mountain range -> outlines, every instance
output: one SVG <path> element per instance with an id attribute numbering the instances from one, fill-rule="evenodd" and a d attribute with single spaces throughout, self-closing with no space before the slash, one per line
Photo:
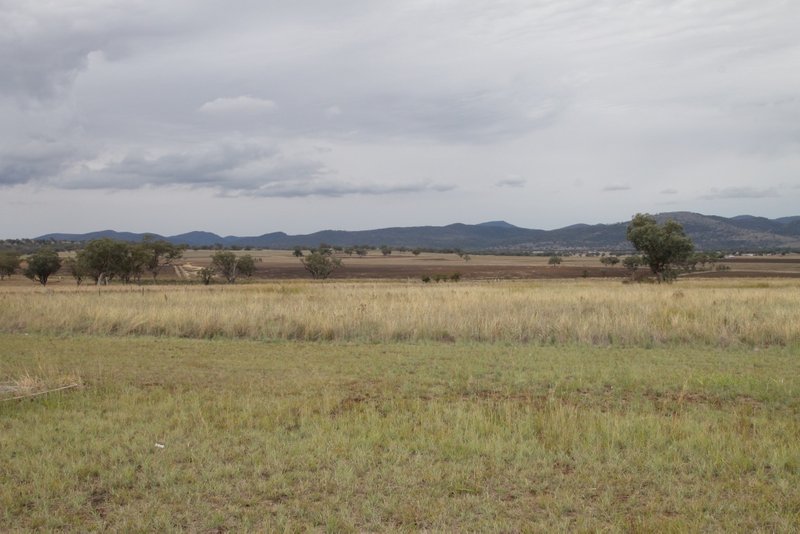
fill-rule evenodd
<path id="1" fill-rule="evenodd" d="M 222 236 L 209 232 L 197 231 L 171 236 L 151 235 L 156 238 L 193 247 L 208 247 L 215 246 L 290 249 L 296 246 L 315 247 L 322 243 L 337 246 L 381 246 L 435 249 L 462 249 L 466 251 L 494 251 L 498 252 L 549 251 L 630 250 L 630 245 L 626 239 L 627 221 L 610 224 L 577 224 L 554 230 L 529 229 L 518 227 L 504 221 L 492 221 L 473 225 L 459 223 L 443 226 L 397 227 L 358 231 L 326 230 L 304 235 L 289 235 L 281 231 L 248 237 Z M 800 250 L 800 216 L 785 217 L 773 219 L 744 215 L 729 218 L 688 212 L 670 212 L 655 215 L 659 223 L 671 218 L 682 224 L 686 232 L 693 240 L 697 248 L 703 250 Z M 140 241 L 146 234 L 106 230 L 82 234 L 51 233 L 35 239 L 81 242 L 105 237 L 132 242 Z"/>

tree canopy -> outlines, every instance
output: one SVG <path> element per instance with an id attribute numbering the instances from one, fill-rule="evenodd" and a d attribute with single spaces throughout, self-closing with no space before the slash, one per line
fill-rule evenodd
<path id="1" fill-rule="evenodd" d="M 684 263 L 694 250 L 694 246 L 691 240 L 685 233 L 682 225 L 673 220 L 666 221 L 663 225 L 659 225 L 655 218 L 649 214 L 637 213 L 627 227 L 627 238 L 642 255 L 643 262 L 649 266 L 653 274 L 661 281 L 672 281 L 676 276 L 676 268 L 679 264 Z"/>
<path id="2" fill-rule="evenodd" d="M 138 267 L 143 269 L 144 257 L 137 258 L 143 263 L 136 267 L 134 259 L 129 251 L 132 246 L 128 243 L 107 238 L 90 241 L 83 250 L 77 253 L 76 261 L 83 270 L 89 276 L 98 284 L 105 284 L 116 276 L 130 280 L 130 271 Z"/>
<path id="3" fill-rule="evenodd" d="M 43 248 L 28 257 L 27 262 L 27 266 L 23 274 L 32 280 L 36 281 L 45 286 L 50 276 L 58 271 L 61 266 L 61 260 L 57 253 L 51 249 Z"/>
<path id="4" fill-rule="evenodd" d="M 172 265 L 173 262 L 181 258 L 186 247 L 182 245 L 176 245 L 164 240 L 156 240 L 150 235 L 146 235 L 143 240 L 138 246 L 146 257 L 146 268 L 152 274 L 154 281 L 162 267 Z"/>

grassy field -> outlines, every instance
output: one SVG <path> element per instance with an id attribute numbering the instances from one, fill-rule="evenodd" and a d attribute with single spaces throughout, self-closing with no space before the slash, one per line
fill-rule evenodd
<path id="1" fill-rule="evenodd" d="M 27 288 L 0 290 L 0 331 L 59 334 L 158 335 L 197 338 L 242 338 L 276 340 L 385 342 L 408 341 L 459 341 L 532 342 L 540 344 L 577 343 L 596 345 L 650 346 L 676 343 L 724 346 L 741 344 L 755 346 L 800 344 L 800 280 L 743 280 L 687 281 L 676 285 L 624 284 L 617 281 L 470 282 L 434 284 L 388 282 L 350 283 L 277 282 L 261 284 L 170 287 L 160 286 L 70 287 L 44 291 Z"/>
<path id="2" fill-rule="evenodd" d="M 584 280 L 424 285 L 416 282 L 280 282 L 234 286 L 176 286 L 39 289 L 9 285 L 0 292 L 0 531 L 54 530 L 175 531 L 619 531 L 798 531 L 800 518 L 800 283 L 793 280 L 695 280 L 667 286 Z M 9 398 L 73 384 L 78 387 L 21 400 Z"/>

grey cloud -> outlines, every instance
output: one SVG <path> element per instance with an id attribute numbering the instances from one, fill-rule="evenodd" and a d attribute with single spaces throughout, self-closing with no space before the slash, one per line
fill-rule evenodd
<path id="1" fill-rule="evenodd" d="M 273 111 L 276 106 L 274 101 L 267 99 L 257 98 L 245 95 L 234 97 L 222 97 L 206 102 L 200 106 L 199 111 L 211 114 L 240 114 L 265 113 Z"/>
<path id="2" fill-rule="evenodd" d="M 494 183 L 498 187 L 504 187 L 521 188 L 526 184 L 526 180 L 519 178 L 508 178 L 506 179 L 500 180 Z"/>
<path id="3" fill-rule="evenodd" d="M 139 177 L 147 184 L 175 184 L 222 185 L 230 173 L 250 163 L 268 159 L 279 153 L 275 147 L 249 143 L 244 145 L 222 144 L 184 152 L 175 152 L 152 157 L 141 154 L 128 155 L 119 162 L 110 166 L 108 170 L 108 174 Z"/>
<path id="4" fill-rule="evenodd" d="M 610 184 L 602 188 L 602 191 L 607 192 L 626 191 L 631 189 L 630 185 L 624 184 Z"/>
<path id="5" fill-rule="evenodd" d="M 0 153 L 0 186 L 10 186 L 29 183 L 40 183 L 45 182 L 50 178 L 58 175 L 66 168 L 73 163 L 78 150 L 72 146 L 52 140 L 42 139 L 30 139 L 26 142 L 3 149 Z"/>
<path id="6" fill-rule="evenodd" d="M 182 151 L 161 152 L 156 155 L 144 150 L 132 152 L 117 160 L 101 165 L 89 161 L 74 167 L 71 172 L 62 172 L 50 178 L 50 182 L 66 189 L 103 190 L 133 190 L 148 186 L 165 187 L 209 188 L 226 197 L 305 197 L 309 196 L 338 197 L 349 195 L 384 195 L 406 193 L 429 193 L 452 190 L 454 186 L 427 181 L 394 184 L 376 183 L 358 184 L 337 179 L 335 172 L 319 161 L 287 155 L 275 146 L 253 143 L 229 142 Z"/>
<path id="7" fill-rule="evenodd" d="M 322 181 L 311 181 L 306 183 L 288 182 L 270 183 L 251 191 L 247 191 L 243 194 L 264 197 L 281 197 L 285 198 L 317 196 L 330 197 L 339 197 L 353 195 L 367 195 L 372 196 L 411 193 L 442 192 L 453 190 L 455 186 L 440 184 L 433 184 L 425 182 L 406 184 L 356 184 L 344 182 Z"/>
<path id="8" fill-rule="evenodd" d="M 357 110 L 337 118 L 336 125 L 363 138 L 389 138 L 434 140 L 439 142 L 494 143 L 549 126 L 563 113 L 567 106 L 567 98 L 548 95 L 537 102 L 534 96 L 519 98 L 502 91 L 478 90 L 471 92 L 465 89 L 424 95 L 381 93 L 359 97 L 359 102 L 348 106 Z"/>
<path id="9" fill-rule="evenodd" d="M 710 200 L 764 198 L 785 212 L 797 203 L 800 129 L 800 71 L 794 67 L 800 46 L 795 36 L 800 4 L 783 0 L 682 2 L 651 0 L 583 0 L 420 2 L 298 0 L 294 2 L 243 0 L 235 6 L 214 0 L 111 2 L 100 0 L 24 1 L 0 0 L 0 184 L 6 193 L 21 194 L 25 184 L 82 190 L 122 189 L 158 195 L 174 187 L 193 197 L 338 197 L 410 193 L 425 208 L 395 217 L 457 219 L 461 209 L 487 210 L 486 176 L 496 188 L 527 187 L 540 193 L 535 200 L 505 193 L 507 217 L 526 220 L 535 201 L 542 219 L 571 223 L 569 213 L 553 207 L 566 186 L 572 191 L 571 205 L 585 217 L 613 220 L 619 210 L 634 212 L 649 203 L 682 198 L 692 189 L 707 194 L 682 208 L 709 211 Z M 433 193 L 452 187 L 419 180 L 428 176 L 459 185 L 452 206 L 438 206 Z M 332 203 L 340 211 L 357 212 L 357 200 Z M 693 176 L 725 177 L 725 181 L 696 181 Z M 524 172 L 527 182 L 506 173 Z M 604 203 L 594 201 L 605 190 Z"/>
<path id="10" fill-rule="evenodd" d="M 779 196 L 778 191 L 774 188 L 757 188 L 746 186 L 742 187 L 728 187 L 720 189 L 716 188 L 712 188 L 710 192 L 702 196 L 701 198 L 709 200 L 732 199 L 757 199 L 775 197 Z"/>
<path id="11" fill-rule="evenodd" d="M 226 191 L 254 191 L 270 182 L 311 180 L 326 173 L 325 167 L 320 162 L 288 158 L 275 146 L 256 143 L 225 142 L 217 145 L 207 145 L 186 150 L 161 151 L 153 153 L 153 149 L 132 151 L 123 157 L 100 166 L 85 164 L 75 173 L 60 176 L 58 186 L 73 189 L 136 189 L 147 186 L 183 186 L 192 188 L 203 187 Z"/>
<path id="12" fill-rule="evenodd" d="M 71 84 L 79 72 L 87 68 L 90 53 L 103 50 L 110 55 L 120 54 L 126 46 L 125 41 L 138 25 L 138 31 L 145 31 L 141 20 L 137 20 L 134 10 L 127 10 L 92 2 L 79 3 L 67 1 L 51 3 L 0 1 L 0 27 L 5 28 L 0 34 L 0 63 L 3 67 L 3 75 L 0 79 L 0 94 L 13 95 L 24 98 L 48 98 Z"/>
<path id="13" fill-rule="evenodd" d="M 343 113 L 340 107 L 338 106 L 333 105 L 326 108 L 324 111 L 325 116 L 329 118 L 334 118 L 342 114 Z"/>
<path id="14" fill-rule="evenodd" d="M 212 29 L 227 25 L 230 31 L 236 31 L 236 20 L 245 10 L 257 8 L 268 11 L 271 7 L 247 0 L 241 1 L 240 10 L 230 9 L 227 5 L 210 0 L 161 2 L 154 0 L 144 0 L 131 4 L 86 0 L 65 0 L 57 2 L 21 2 L 13 0 L 0 0 L 0 64 L 3 68 L 3 75 L 0 79 L 0 93 L 23 98 L 52 98 L 71 86 L 79 74 L 88 68 L 93 53 L 112 61 L 148 54 L 159 48 L 173 46 L 182 40 L 195 39 Z"/>

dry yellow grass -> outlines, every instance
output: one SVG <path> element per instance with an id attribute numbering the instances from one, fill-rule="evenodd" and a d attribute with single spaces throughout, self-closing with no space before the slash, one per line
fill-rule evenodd
<path id="1" fill-rule="evenodd" d="M 23 398 L 47 393 L 49 391 L 60 390 L 71 387 L 78 387 L 82 385 L 82 380 L 79 374 L 75 372 L 62 372 L 50 367 L 39 365 L 34 369 L 26 368 L 15 374 L 0 381 L 0 401 Z"/>
<path id="2" fill-rule="evenodd" d="M 741 344 L 756 346 L 791 345 L 800 342 L 800 282 L 791 280 L 771 281 L 748 280 L 686 281 L 673 285 L 623 284 L 617 281 L 561 281 L 429 284 L 393 282 L 331 283 L 281 282 L 232 286 L 171 286 L 60 289 L 43 291 L 25 288 L 8 289 L 0 293 L 0 330 L 7 332 L 77 333 L 109 335 L 156 335 L 201 338 L 224 337 L 236 338 L 357 341 L 422 341 L 427 340 L 555 343 L 643 346 L 686 343 L 722 346 Z"/>

